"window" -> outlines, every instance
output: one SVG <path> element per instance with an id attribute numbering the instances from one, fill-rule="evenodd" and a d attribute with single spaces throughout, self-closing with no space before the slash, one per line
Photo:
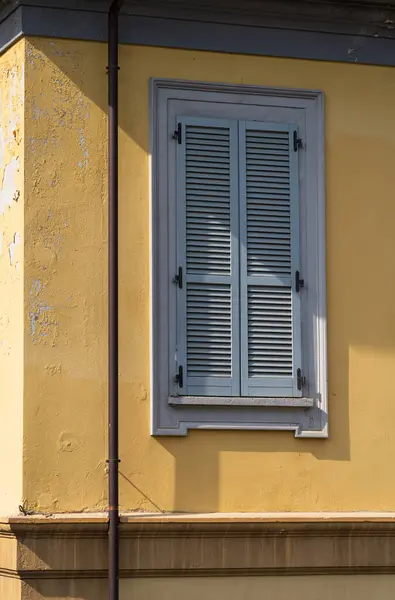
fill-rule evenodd
<path id="1" fill-rule="evenodd" d="M 152 434 L 185 435 L 190 428 L 291 429 L 299 437 L 327 437 L 325 274 L 325 225 L 324 221 L 322 95 L 318 92 L 154 80 L 151 86 L 152 114 L 152 209 L 151 213 L 152 283 Z"/>

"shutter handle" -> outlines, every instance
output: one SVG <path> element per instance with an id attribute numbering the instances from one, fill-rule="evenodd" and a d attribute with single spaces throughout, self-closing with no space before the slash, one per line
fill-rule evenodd
<path id="1" fill-rule="evenodd" d="M 301 292 L 300 291 L 300 288 L 304 288 L 305 282 L 303 281 L 305 280 L 300 278 L 300 273 L 298 269 L 295 273 L 295 288 L 297 293 Z"/>

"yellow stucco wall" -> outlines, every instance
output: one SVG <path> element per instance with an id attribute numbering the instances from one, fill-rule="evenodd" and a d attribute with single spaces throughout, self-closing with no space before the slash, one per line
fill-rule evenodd
<path id="1" fill-rule="evenodd" d="M 23 39 L 0 58 L 0 475 L 0 513 L 5 514 L 15 511 L 22 498 L 22 420 L 23 398 L 23 226 L 24 219 L 23 196 L 23 174 L 24 152 L 23 144 L 24 64 L 24 55 L 25 43 Z"/>
<path id="2" fill-rule="evenodd" d="M 395 208 L 392 175 L 395 153 L 395 70 L 389 68 L 127 46 L 120 49 L 120 319 L 121 503 L 123 509 L 202 511 L 241 511 L 392 510 L 395 487 L 391 466 L 395 459 L 395 238 Z M 149 235 L 148 82 L 150 76 L 317 89 L 325 91 L 326 154 L 330 436 L 329 440 L 297 440 L 287 432 L 191 432 L 187 438 L 151 438 L 149 432 Z M 26 42 L 25 203 L 25 437 L 24 496 L 28 507 L 49 511 L 93 510 L 106 507 L 106 406 L 106 115 L 107 105 L 106 48 L 104 44 L 63 40 L 30 39 Z"/>
<path id="3" fill-rule="evenodd" d="M 25 187 L 26 191 L 25 230 L 27 252 L 25 268 L 25 410 L 24 417 L 25 449 L 24 496 L 27 504 L 38 509 L 94 509 L 105 504 L 106 364 L 106 153 L 107 135 L 105 109 L 94 98 L 105 98 L 104 54 L 102 46 L 91 47 L 68 42 L 64 44 L 37 40 L 26 43 L 26 70 Z M 89 92 L 83 88 L 88 82 Z"/>

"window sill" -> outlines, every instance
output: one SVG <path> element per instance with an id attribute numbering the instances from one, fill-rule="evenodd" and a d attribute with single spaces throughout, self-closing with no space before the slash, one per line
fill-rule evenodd
<path id="1" fill-rule="evenodd" d="M 265 406 L 272 407 L 287 407 L 308 408 L 314 406 L 314 399 L 307 397 L 294 398 L 286 397 L 228 397 L 188 396 L 169 396 L 168 401 L 169 405 L 174 406 L 186 405 L 187 406 L 222 406 L 261 407 Z"/>

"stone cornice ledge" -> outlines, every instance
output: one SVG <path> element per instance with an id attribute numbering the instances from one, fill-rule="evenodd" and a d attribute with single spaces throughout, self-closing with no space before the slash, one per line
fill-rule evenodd
<path id="1" fill-rule="evenodd" d="M 340 523 L 395 523 L 395 512 L 389 511 L 339 511 L 325 512 L 212 512 L 208 513 L 166 512 L 120 512 L 120 522 L 124 524 L 142 523 L 146 524 L 155 523 L 255 523 Z M 72 513 L 35 513 L 24 515 L 20 514 L 0 517 L 0 529 L 7 526 L 11 528 L 15 525 L 28 526 L 34 524 L 47 526 L 65 524 L 100 524 L 107 523 L 107 512 L 74 512 Z"/>
<path id="2" fill-rule="evenodd" d="M 395 573 L 395 512 L 357 512 L 353 513 L 275 513 L 151 514 L 141 513 L 123 514 L 121 518 L 121 577 L 241 576 L 272 575 Z M 85 514 L 16 516 L 0 520 L 0 575 L 28 580 L 33 579 L 56 579 L 105 578 L 107 573 L 107 520 L 105 514 Z M 11 545 L 16 549 L 10 553 Z"/>
<path id="3" fill-rule="evenodd" d="M 359 530 L 366 531 L 384 530 L 395 531 L 395 512 L 380 512 L 361 511 L 357 512 L 306 512 L 206 513 L 125 512 L 120 514 L 121 534 L 140 537 L 153 531 L 162 532 L 167 535 L 171 532 L 202 532 L 225 531 L 231 535 L 233 531 L 255 531 L 264 534 L 265 531 L 277 532 L 303 531 L 305 535 L 314 531 L 342 531 L 356 534 Z M 105 512 L 95 513 L 77 513 L 35 514 L 0 517 L 0 536 L 26 534 L 33 536 L 37 535 L 45 537 L 69 532 L 83 537 L 85 533 L 89 536 L 93 533 L 97 536 L 107 532 L 107 516 Z"/>

